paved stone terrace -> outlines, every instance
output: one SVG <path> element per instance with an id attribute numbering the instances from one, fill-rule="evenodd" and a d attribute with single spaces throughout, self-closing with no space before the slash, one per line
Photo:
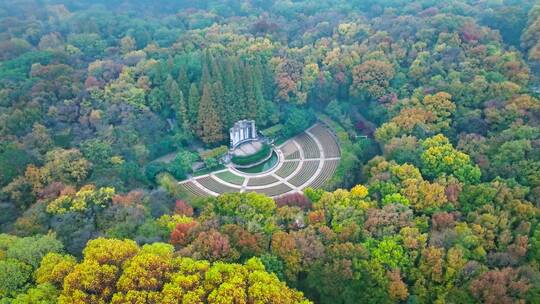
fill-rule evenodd
<path id="1" fill-rule="evenodd" d="M 256 192 L 275 197 L 290 193 L 300 192 L 307 187 L 317 188 L 322 186 L 334 173 L 339 163 L 340 157 L 340 150 L 334 135 L 324 124 L 317 123 L 302 133 L 294 137 L 277 147 L 278 163 L 275 167 L 267 172 L 252 174 L 242 172 L 231 166 L 205 175 L 198 176 L 179 182 L 180 186 L 186 191 L 195 196 L 215 196 L 228 192 Z"/>

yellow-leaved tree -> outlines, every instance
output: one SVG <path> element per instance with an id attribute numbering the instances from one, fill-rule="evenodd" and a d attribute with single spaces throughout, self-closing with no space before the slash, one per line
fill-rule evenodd
<path id="1" fill-rule="evenodd" d="M 311 303 L 302 293 L 288 287 L 273 274 L 266 272 L 262 262 L 257 258 L 250 259 L 244 264 L 218 262 L 212 263 L 208 261 L 174 256 L 174 246 L 163 243 L 155 243 L 140 247 L 134 241 L 98 238 L 88 242 L 81 262 L 77 263 L 73 257 L 53 253 L 45 257 L 36 273 L 37 280 L 42 284 L 51 284 L 62 290 L 58 298 L 58 303 L 64 304 L 113 303 L 268 303 Z"/>

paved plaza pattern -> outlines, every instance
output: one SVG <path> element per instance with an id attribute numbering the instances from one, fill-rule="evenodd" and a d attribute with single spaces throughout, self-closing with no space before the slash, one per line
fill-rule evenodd
<path id="1" fill-rule="evenodd" d="M 301 192 L 307 187 L 316 188 L 322 187 L 326 181 L 332 177 L 340 161 L 340 150 L 335 137 L 331 130 L 321 123 L 317 123 L 302 133 L 288 140 L 275 149 L 278 156 L 278 164 L 268 171 L 261 173 L 245 173 L 236 169 L 232 166 L 204 175 L 194 177 L 178 183 L 183 190 L 195 196 L 215 196 L 228 192 L 258 192 L 274 198 L 285 194 Z"/>

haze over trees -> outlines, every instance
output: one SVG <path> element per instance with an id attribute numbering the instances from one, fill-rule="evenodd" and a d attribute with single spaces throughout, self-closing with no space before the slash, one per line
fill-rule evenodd
<path id="1" fill-rule="evenodd" d="M 213 1 L 113 1 L 13 0 L 0 3 L 0 303 L 179 303 L 308 303 L 537 303 L 540 296 L 540 5 L 532 0 L 484 1 L 323 0 L 317 1 Z M 188 177 L 200 162 L 214 170 L 228 143 L 228 128 L 239 119 L 255 119 L 260 130 L 277 126 L 275 137 L 288 139 L 320 119 L 336 134 L 342 156 L 335 174 L 324 187 L 273 199 L 257 193 L 230 193 L 215 197 L 190 197 L 177 188 L 177 181 Z"/>

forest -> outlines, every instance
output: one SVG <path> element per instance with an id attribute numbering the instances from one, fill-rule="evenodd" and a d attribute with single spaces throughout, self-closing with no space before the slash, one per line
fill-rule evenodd
<path id="1" fill-rule="evenodd" d="M 175 0 L 75 1 L 61 0 L 0 0 L 0 304 L 211 303 L 339 303 L 540 303 L 540 4 L 534 0 Z M 204 197 L 189 196 L 177 185 L 180 180 L 221 167 L 220 156 L 227 152 L 230 126 L 241 119 L 253 119 L 264 133 L 281 140 L 293 137 L 319 121 L 333 129 L 342 155 L 335 173 L 323 186 L 277 197 L 251 192 Z"/>

